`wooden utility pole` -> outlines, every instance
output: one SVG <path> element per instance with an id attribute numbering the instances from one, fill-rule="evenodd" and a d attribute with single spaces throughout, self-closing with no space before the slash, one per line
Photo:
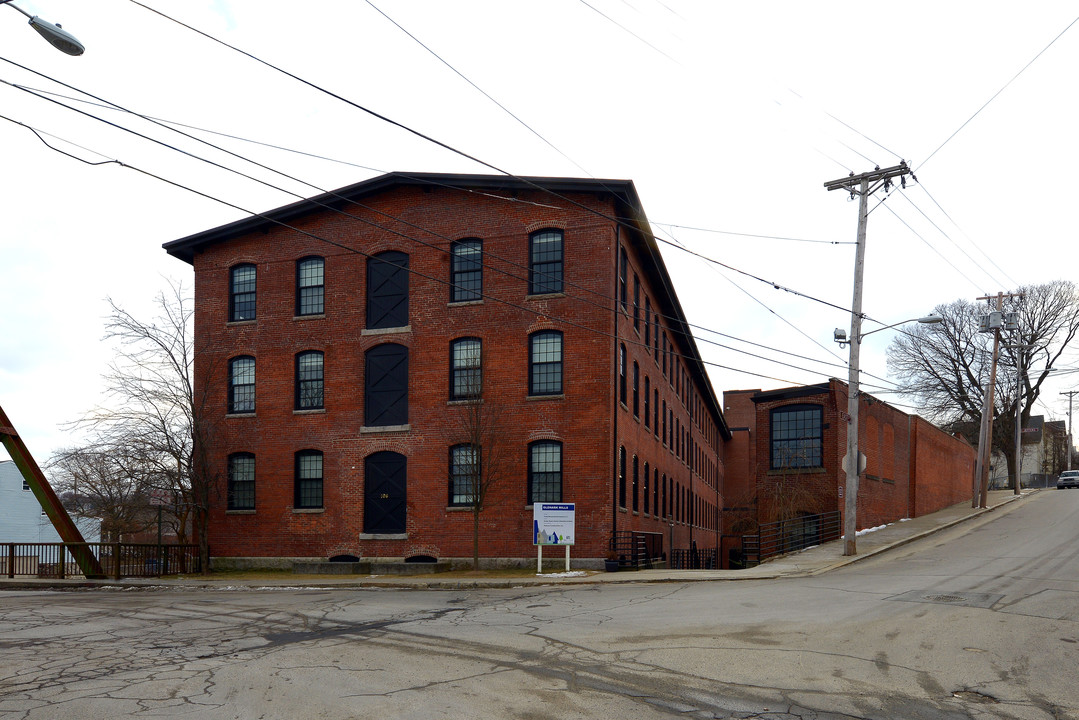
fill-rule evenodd
<path id="1" fill-rule="evenodd" d="M 1079 394 L 1079 391 L 1073 390 L 1059 393 L 1069 397 L 1069 404 L 1068 423 L 1066 437 L 1066 470 L 1072 470 L 1072 465 L 1071 459 L 1072 457 L 1072 399 L 1074 395 Z"/>
<path id="2" fill-rule="evenodd" d="M 1000 341 L 1000 322 L 992 329 L 994 336 L 990 380 L 983 399 L 983 410 L 975 477 L 974 495 L 971 507 L 987 508 L 989 462 L 991 458 L 992 435 L 996 372 Z M 1002 311 L 1004 298 L 1023 297 L 1021 293 L 1008 293 L 998 292 L 996 296 L 982 296 L 976 300 L 989 300 L 996 299 L 996 311 L 999 315 Z"/>
<path id="3" fill-rule="evenodd" d="M 848 415 L 845 495 L 844 500 L 844 556 L 856 555 L 857 499 L 860 474 L 859 433 L 859 366 L 862 312 L 862 293 L 868 209 L 868 197 L 882 187 L 890 186 L 891 178 L 905 176 L 911 172 L 905 161 L 898 165 L 883 169 L 877 167 L 872 171 L 855 176 L 852 172 L 848 177 L 824 183 L 825 188 L 830 191 L 840 189 L 860 198 L 859 206 L 853 299 L 851 314 L 851 330 L 849 342 Z"/>

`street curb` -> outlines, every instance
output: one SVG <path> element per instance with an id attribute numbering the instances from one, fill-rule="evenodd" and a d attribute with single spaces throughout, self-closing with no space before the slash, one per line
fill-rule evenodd
<path id="1" fill-rule="evenodd" d="M 72 591 L 92 589 L 111 589 L 121 591 L 213 590 L 222 591 L 241 591 L 303 589 L 313 590 L 346 589 L 446 590 L 519 589 L 534 587 L 557 587 L 588 585 L 723 582 L 738 582 L 818 576 L 876 556 L 948 529 L 1038 493 L 1041 489 L 1034 489 L 1019 495 L 1013 495 L 991 507 L 983 508 L 909 536 L 900 538 L 854 556 L 843 556 L 825 566 L 813 569 L 756 573 L 751 570 L 735 571 L 718 571 L 737 573 L 729 576 L 717 577 L 701 570 L 667 571 L 661 575 L 649 576 L 650 570 L 632 571 L 566 578 L 536 576 L 515 578 L 511 580 L 406 580 L 360 579 L 344 582 L 313 582 L 308 579 L 270 584 L 260 584 L 251 582 L 207 581 L 195 578 L 165 581 L 146 580 L 130 581 L 100 580 L 45 581 L 0 579 L 0 591 Z M 685 575 L 669 575 L 678 571 Z"/>

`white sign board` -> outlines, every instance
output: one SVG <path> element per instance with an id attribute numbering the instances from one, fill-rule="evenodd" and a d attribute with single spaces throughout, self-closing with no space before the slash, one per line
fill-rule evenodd
<path id="1" fill-rule="evenodd" d="M 534 503 L 534 522 L 533 545 L 573 545 L 575 533 L 575 503 Z"/>

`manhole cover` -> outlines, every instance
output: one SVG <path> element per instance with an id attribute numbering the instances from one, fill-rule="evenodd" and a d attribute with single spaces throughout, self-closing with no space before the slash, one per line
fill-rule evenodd
<path id="1" fill-rule="evenodd" d="M 982 608 L 989 609 L 1002 599 L 1003 595 L 962 591 L 958 592 L 948 592 L 930 593 L 924 590 L 915 590 L 886 598 L 888 600 L 910 602 L 947 604 L 955 606 Z"/>

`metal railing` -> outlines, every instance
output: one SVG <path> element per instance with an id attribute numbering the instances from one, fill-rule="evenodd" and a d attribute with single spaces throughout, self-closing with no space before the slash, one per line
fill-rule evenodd
<path id="1" fill-rule="evenodd" d="M 610 549 L 617 559 L 620 568 L 625 567 L 650 567 L 653 563 L 663 559 L 663 533 L 631 531 L 616 531 L 612 536 L 610 543 Z"/>
<path id="2" fill-rule="evenodd" d="M 718 569 L 718 552 L 716 548 L 694 548 L 685 549 L 672 549 L 670 565 L 671 569 Z"/>
<path id="3" fill-rule="evenodd" d="M 771 557 L 804 549 L 840 538 L 842 534 L 841 514 L 838 510 L 826 513 L 802 516 L 794 519 L 761 524 L 757 534 L 742 536 L 742 556 L 744 565 L 757 564 Z"/>
<path id="4" fill-rule="evenodd" d="M 169 545 L 117 543 L 2 543 L 0 547 L 0 574 L 7 577 L 68 578 L 85 576 L 77 560 L 78 556 L 89 552 L 95 559 L 103 574 L 89 577 L 120 579 L 126 577 L 159 577 L 163 575 L 201 572 L 198 545 Z"/>

